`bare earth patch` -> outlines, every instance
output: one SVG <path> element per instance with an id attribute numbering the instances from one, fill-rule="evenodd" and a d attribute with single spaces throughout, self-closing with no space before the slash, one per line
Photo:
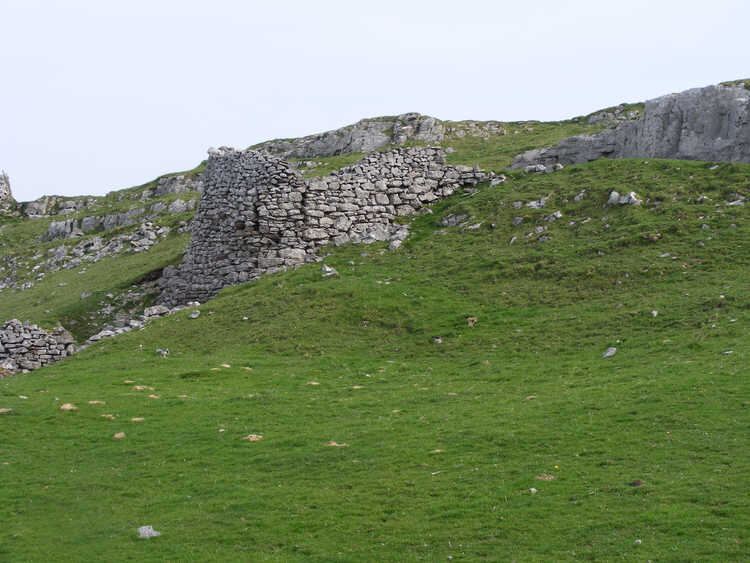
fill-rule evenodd
<path id="1" fill-rule="evenodd" d="M 556 477 L 552 475 L 544 473 L 535 476 L 535 479 L 545 481 L 552 481 L 556 479 Z"/>
<path id="2" fill-rule="evenodd" d="M 11 412 L 12 412 L 12 408 L 0 408 L 0 414 L 7 414 Z"/>

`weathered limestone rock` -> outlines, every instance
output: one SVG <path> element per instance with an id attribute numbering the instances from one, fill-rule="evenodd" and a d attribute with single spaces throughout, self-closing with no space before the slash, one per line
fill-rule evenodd
<path id="1" fill-rule="evenodd" d="M 0 173 L 0 213 L 5 214 L 10 213 L 15 207 L 15 201 L 12 196 L 10 186 L 10 181 L 8 176 L 4 171 Z"/>
<path id="2" fill-rule="evenodd" d="M 436 119 L 416 113 L 408 113 L 391 118 L 364 119 L 355 124 L 335 130 L 296 139 L 269 141 L 255 147 L 258 150 L 264 150 L 274 155 L 284 158 L 310 158 L 331 156 L 353 152 L 370 152 L 388 145 L 402 145 L 411 140 L 419 140 L 429 143 L 437 143 L 443 140 L 446 128 Z"/>
<path id="3" fill-rule="evenodd" d="M 305 179 L 285 161 L 260 151 L 237 151 L 225 148 L 211 150 L 204 179 L 205 187 L 193 222 L 191 240 L 180 268 L 166 267 L 161 282 L 163 291 L 157 302 L 171 306 L 193 300 L 204 302 L 224 287 L 256 279 L 262 275 L 315 260 L 318 249 L 326 245 L 352 242 L 399 241 L 392 246 L 398 247 L 407 232 L 393 222 L 397 216 L 410 214 L 433 201 L 451 195 L 458 187 L 490 180 L 491 176 L 474 167 L 447 167 L 442 149 L 429 147 L 397 148 L 385 153 L 374 152 L 352 165 L 323 178 Z"/>
<path id="4" fill-rule="evenodd" d="M 563 140 L 554 147 L 529 151 L 515 158 L 510 169 L 526 169 L 530 166 L 541 165 L 548 166 L 584 163 L 604 157 L 615 158 L 664 158 L 711 161 L 750 162 L 750 92 L 740 86 L 724 86 L 720 85 L 688 90 L 681 93 L 671 94 L 646 102 L 642 119 L 624 122 L 614 129 L 606 130 L 598 134 L 577 136 Z"/>

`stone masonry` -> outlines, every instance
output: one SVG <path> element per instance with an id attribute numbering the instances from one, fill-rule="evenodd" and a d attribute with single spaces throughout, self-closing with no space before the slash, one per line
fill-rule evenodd
<path id="1" fill-rule="evenodd" d="M 547 167 L 557 164 L 580 164 L 604 157 L 615 158 L 663 158 L 713 161 L 750 162 L 750 91 L 740 86 L 724 85 L 693 89 L 660 97 L 646 102 L 643 118 L 625 122 L 614 129 L 609 129 L 594 135 L 581 135 L 562 140 L 554 147 L 528 151 L 515 158 L 510 169 L 521 169 L 541 165 Z"/>
<path id="2" fill-rule="evenodd" d="M 0 213 L 4 214 L 10 212 L 14 206 L 14 200 L 11 193 L 9 177 L 5 172 L 0 172 Z"/>
<path id="3" fill-rule="evenodd" d="M 21 323 L 17 318 L 5 322 L 0 331 L 0 378 L 25 370 L 33 370 L 55 362 L 76 352 L 75 341 L 70 333 L 63 328 L 47 331 L 33 324 Z"/>
<path id="4" fill-rule="evenodd" d="M 325 245 L 388 239 L 400 227 L 393 224 L 396 217 L 412 214 L 427 204 L 451 195 L 457 188 L 489 180 L 491 176 L 474 167 L 446 165 L 442 149 L 429 147 L 412 147 L 372 153 L 361 160 L 326 177 L 305 179 L 286 162 L 267 153 L 253 150 L 239 151 L 225 148 L 211 151 L 205 174 L 204 189 L 192 227 L 191 238 L 182 265 L 165 268 L 158 302 L 169 305 L 208 300 L 224 287 L 257 279 L 262 275 L 315 260 L 318 249 Z"/>

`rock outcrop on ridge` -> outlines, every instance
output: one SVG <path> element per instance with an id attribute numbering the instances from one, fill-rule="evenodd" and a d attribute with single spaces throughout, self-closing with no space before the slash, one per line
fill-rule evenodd
<path id="1" fill-rule="evenodd" d="M 516 157 L 510 169 L 523 169 L 529 166 L 584 163 L 604 157 L 615 158 L 663 158 L 710 161 L 750 162 L 750 91 L 738 85 L 720 85 L 693 89 L 660 97 L 646 102 L 643 118 L 625 122 L 616 127 L 594 135 L 584 135 L 566 138 L 553 147 L 528 151 Z"/>
<path id="2" fill-rule="evenodd" d="M 434 118 L 416 113 L 408 113 L 397 116 L 364 119 L 353 125 L 322 133 L 294 139 L 272 140 L 253 147 L 256 150 L 264 150 L 269 153 L 282 158 L 308 158 L 325 157 L 354 152 L 370 152 L 389 145 L 402 146 L 409 140 L 422 141 L 428 143 L 438 143 L 443 140 L 445 133 L 445 126 Z"/>

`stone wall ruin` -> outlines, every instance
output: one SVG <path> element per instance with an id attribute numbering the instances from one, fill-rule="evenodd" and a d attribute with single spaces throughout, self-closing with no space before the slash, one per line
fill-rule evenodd
<path id="1" fill-rule="evenodd" d="M 181 266 L 165 268 L 159 303 L 170 305 L 210 299 L 224 287 L 257 279 L 262 275 L 315 260 L 318 249 L 325 245 L 388 239 L 400 230 L 403 239 L 403 228 L 393 223 L 396 217 L 411 214 L 430 203 L 451 195 L 457 188 L 489 180 L 491 176 L 474 167 L 446 165 L 443 150 L 431 147 L 412 147 L 372 153 L 354 164 L 321 178 L 305 179 L 286 162 L 263 151 L 223 149 L 213 151 L 208 161 L 204 179 L 204 190 L 193 222 L 191 240 Z"/>
<path id="2" fill-rule="evenodd" d="M 52 331 L 48 331 L 34 324 L 22 323 L 15 318 L 5 322 L 0 330 L 0 378 L 25 370 L 33 370 L 58 361 L 76 352 L 75 341 L 70 333 L 60 327 Z"/>

